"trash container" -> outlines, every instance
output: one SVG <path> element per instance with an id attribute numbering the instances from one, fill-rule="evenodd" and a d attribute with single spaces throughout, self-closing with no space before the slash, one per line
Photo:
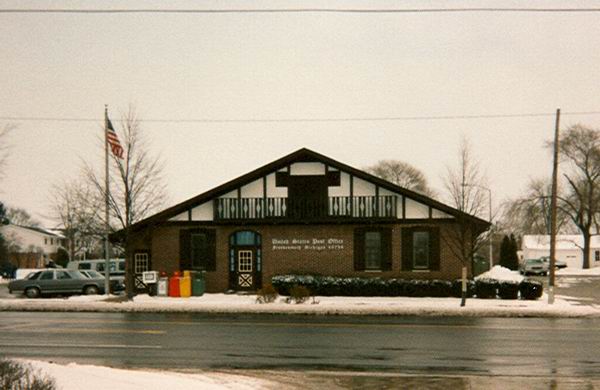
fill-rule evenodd
<path id="1" fill-rule="evenodd" d="M 168 296 L 168 288 L 169 284 L 168 279 L 166 272 L 162 271 L 161 270 L 157 285 L 157 295 L 160 296 L 164 296 L 162 297 Z"/>
<path id="2" fill-rule="evenodd" d="M 183 273 L 183 277 L 180 278 L 180 296 L 183 297 L 190 297 L 191 295 L 191 280 L 190 271 L 184 271 Z"/>
<path id="3" fill-rule="evenodd" d="M 200 271 L 196 272 L 192 272 L 192 295 L 195 296 L 201 296 L 204 294 L 205 290 L 205 286 L 204 271 Z"/>
<path id="4" fill-rule="evenodd" d="M 155 283 L 153 283 L 148 285 L 148 292 L 149 296 L 157 296 L 157 284 Z"/>
<path id="5" fill-rule="evenodd" d="M 179 271 L 176 271 L 172 274 L 174 275 L 169 278 L 169 284 L 168 293 L 170 297 L 180 297 L 180 279 L 181 279 Z"/>

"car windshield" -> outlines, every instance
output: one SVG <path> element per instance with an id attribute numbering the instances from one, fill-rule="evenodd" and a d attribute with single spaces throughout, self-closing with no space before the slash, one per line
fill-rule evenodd
<path id="1" fill-rule="evenodd" d="M 36 280 L 39 276 L 42 273 L 38 271 L 39 272 L 32 272 L 28 274 L 25 278 L 27 280 Z"/>
<path id="2" fill-rule="evenodd" d="M 527 260 L 528 263 L 533 264 L 537 264 L 542 263 L 542 260 L 538 259 L 530 259 L 532 260 Z"/>

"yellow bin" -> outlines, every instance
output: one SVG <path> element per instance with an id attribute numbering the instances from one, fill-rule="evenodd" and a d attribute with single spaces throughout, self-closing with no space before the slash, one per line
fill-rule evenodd
<path id="1" fill-rule="evenodd" d="M 183 297 L 190 297 L 192 294 L 192 286 L 191 275 L 190 271 L 184 271 L 183 273 L 183 277 L 180 278 L 180 296 Z"/>

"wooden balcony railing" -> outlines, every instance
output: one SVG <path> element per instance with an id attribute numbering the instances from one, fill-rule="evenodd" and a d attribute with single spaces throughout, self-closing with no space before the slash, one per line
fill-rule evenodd
<path id="1" fill-rule="evenodd" d="M 320 218 L 397 218 L 397 196 L 335 196 L 327 198 L 326 202 L 310 199 L 291 199 L 282 197 L 254 198 L 219 198 L 214 200 L 214 212 L 215 220 L 275 219 L 283 219 L 300 220 Z"/>

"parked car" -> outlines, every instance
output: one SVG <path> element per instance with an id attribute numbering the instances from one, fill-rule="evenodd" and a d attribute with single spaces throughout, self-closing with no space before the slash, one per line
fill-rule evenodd
<path id="1" fill-rule="evenodd" d="M 90 278 L 78 271 L 62 269 L 42 269 L 31 273 L 24 279 L 14 280 L 8 284 L 9 293 L 25 294 L 29 298 L 36 298 L 43 295 L 60 294 L 82 294 L 91 295 L 104 293 L 104 279 Z M 111 282 L 111 290 L 112 286 L 115 282 Z"/>
<path id="2" fill-rule="evenodd" d="M 567 267 L 567 263 L 563 261 L 556 259 L 555 262 L 555 267 L 559 269 L 562 269 Z M 546 257 L 541 257 L 541 260 L 546 263 L 548 264 L 548 269 L 549 267 L 550 261 L 550 257 L 548 256 L 544 256 Z"/>
<path id="3" fill-rule="evenodd" d="M 124 282 L 120 278 L 116 278 L 110 277 L 110 286 L 111 292 L 117 292 L 125 290 L 125 286 Z M 104 280 L 105 276 L 98 271 L 90 270 L 82 270 L 78 272 L 80 272 L 87 277 L 91 279 L 100 279 Z"/>
<path id="4" fill-rule="evenodd" d="M 65 268 L 74 270 L 85 271 L 89 270 L 96 271 L 103 275 L 105 274 L 106 259 L 90 259 L 88 260 L 80 260 L 70 261 Z M 109 274 L 111 280 L 116 280 L 123 282 L 125 278 L 125 259 L 110 259 L 109 266 Z"/>
<path id="5" fill-rule="evenodd" d="M 519 268 L 520 273 L 524 275 L 547 275 L 549 269 L 548 264 L 541 259 L 525 259 L 520 263 Z"/>

